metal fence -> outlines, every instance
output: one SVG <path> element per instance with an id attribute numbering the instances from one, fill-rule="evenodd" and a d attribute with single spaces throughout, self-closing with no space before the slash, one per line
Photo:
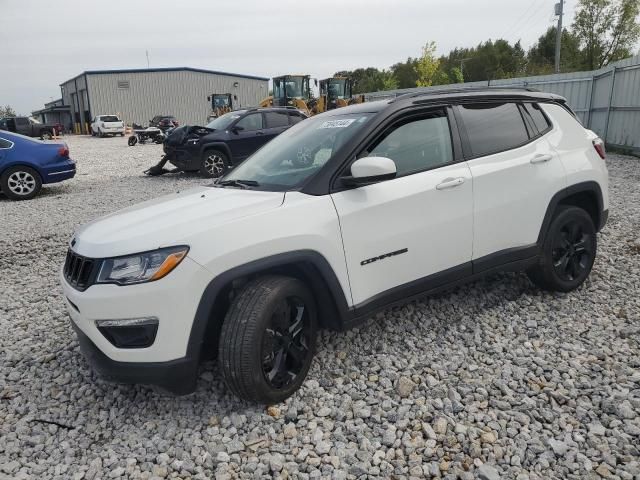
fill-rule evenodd
<path id="1" fill-rule="evenodd" d="M 519 86 L 536 88 L 542 91 L 561 95 L 565 97 L 584 125 L 593 130 L 610 146 L 640 153 L 640 55 L 613 63 L 602 69 L 592 71 L 524 77 L 438 86 L 365 93 L 366 101 L 395 97 L 406 93 L 435 90 L 454 89 L 484 86 Z"/>

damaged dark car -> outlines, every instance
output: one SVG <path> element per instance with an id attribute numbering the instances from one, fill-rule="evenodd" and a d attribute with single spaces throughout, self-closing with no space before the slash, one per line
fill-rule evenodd
<path id="1" fill-rule="evenodd" d="M 239 164 L 261 147 L 291 126 L 307 118 L 304 113 L 296 109 L 275 107 L 273 108 L 253 108 L 230 112 L 215 119 L 206 126 L 185 126 L 177 128 L 170 133 L 163 144 L 164 156 L 160 162 L 145 173 L 152 175 L 158 175 L 183 171 L 188 172 L 199 172 L 203 177 L 217 178 L 223 175 L 226 170 Z M 170 170 L 165 168 L 166 163 L 170 163 L 174 168 Z"/>

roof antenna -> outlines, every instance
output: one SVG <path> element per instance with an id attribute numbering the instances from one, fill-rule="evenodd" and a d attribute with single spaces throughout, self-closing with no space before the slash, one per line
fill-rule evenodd
<path id="1" fill-rule="evenodd" d="M 147 49 L 146 51 L 146 55 L 147 65 L 147 69 L 149 69 L 150 68 L 149 63 L 149 53 Z"/>

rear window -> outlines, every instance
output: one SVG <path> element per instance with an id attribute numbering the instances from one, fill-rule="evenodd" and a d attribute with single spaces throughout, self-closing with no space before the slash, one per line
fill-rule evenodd
<path id="1" fill-rule="evenodd" d="M 523 106 L 526 112 L 530 117 L 535 127 L 539 133 L 545 132 L 549 128 L 550 124 L 538 104 L 524 104 Z"/>
<path id="2" fill-rule="evenodd" d="M 118 122 L 120 121 L 118 117 L 116 116 L 101 116 L 101 121 L 106 122 Z"/>
<path id="3" fill-rule="evenodd" d="M 473 157 L 483 156 L 515 148 L 527 142 L 529 138 L 524 122 L 517 105 L 513 103 L 486 103 L 488 104 L 466 105 L 461 106 L 462 117 L 472 152 Z"/>

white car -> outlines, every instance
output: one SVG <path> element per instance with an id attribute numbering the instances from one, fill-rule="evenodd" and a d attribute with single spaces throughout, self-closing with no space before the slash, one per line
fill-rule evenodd
<path id="1" fill-rule="evenodd" d="M 125 132 L 125 127 L 124 122 L 115 115 L 99 115 L 93 118 L 91 125 L 92 136 L 103 137 L 109 135 L 117 135 L 124 136 Z"/>
<path id="2" fill-rule="evenodd" d="M 394 99 L 341 108 L 307 119 L 281 134 L 215 183 L 139 204 L 85 225 L 73 236 L 60 277 L 69 312 L 84 354 L 101 374 L 118 381 L 158 385 L 179 394 L 194 390 L 199 362 L 215 355 L 229 389 L 246 400 L 268 403 L 279 402 L 296 391 L 309 371 L 318 328 L 345 329 L 357 324 L 374 312 L 422 294 L 431 293 L 499 270 L 523 270 L 541 288 L 567 293 L 579 287 L 588 276 L 596 256 L 596 235 L 608 218 L 608 177 L 602 140 L 579 123 L 562 97 L 529 90 L 481 90 L 410 94 Z"/>

